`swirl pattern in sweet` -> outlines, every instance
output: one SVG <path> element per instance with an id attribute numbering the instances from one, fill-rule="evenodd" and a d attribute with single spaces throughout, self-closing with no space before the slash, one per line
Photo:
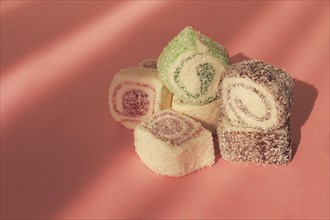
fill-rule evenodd
<path id="1" fill-rule="evenodd" d="M 110 86 L 108 99 L 110 112 L 115 120 L 119 122 L 128 128 L 134 129 L 138 123 L 149 118 L 155 113 L 159 111 L 170 107 L 172 95 L 162 83 L 158 76 L 158 71 L 152 68 L 136 67 L 132 67 L 120 70 L 119 72 L 115 74 Z"/>
<path id="2" fill-rule="evenodd" d="M 163 82 L 172 93 L 187 103 L 197 105 L 202 105 L 207 104 L 213 101 L 217 98 L 217 94 L 218 86 L 221 74 L 228 66 L 230 63 L 228 54 L 224 47 L 189 27 L 186 27 L 165 47 L 158 60 L 157 66 L 159 71 L 160 77 Z"/>
<path id="3" fill-rule="evenodd" d="M 183 54 L 187 56 L 183 61 L 174 64 L 175 70 L 173 79 L 169 79 L 169 81 L 175 89 L 181 90 L 182 93 L 188 98 L 197 100 L 207 95 L 207 97 L 204 102 L 208 103 L 216 99 L 216 93 L 212 94 L 208 94 L 210 90 L 214 90 L 218 83 L 220 75 L 215 73 L 221 71 L 222 67 L 212 58 L 205 59 L 205 54 Z M 182 59 L 178 59 L 179 62 Z"/>
<path id="4" fill-rule="evenodd" d="M 266 128 L 272 127 L 277 121 L 277 114 L 275 102 L 274 98 L 271 93 L 264 88 L 248 79 L 236 78 L 229 78 L 223 80 L 222 85 L 222 93 L 223 103 L 227 117 L 235 124 L 257 128 L 261 127 Z"/>
<path id="5" fill-rule="evenodd" d="M 246 60 L 232 65 L 222 74 L 219 86 L 219 96 L 222 114 L 227 117 L 232 125 L 240 127 L 248 127 L 263 130 L 274 130 L 284 125 L 289 117 L 293 99 L 292 89 L 293 87 L 293 82 L 288 73 L 281 69 L 265 62 L 257 60 Z"/>
<path id="6" fill-rule="evenodd" d="M 134 89 L 126 91 L 123 95 L 122 102 L 124 111 L 123 114 L 127 116 L 133 116 L 133 117 L 145 115 L 147 112 L 149 108 L 150 101 L 148 99 L 148 93 L 140 89 Z"/>
<path id="7" fill-rule="evenodd" d="M 180 145 L 190 140 L 198 135 L 203 129 L 201 125 L 196 123 L 193 123 L 185 117 L 172 111 L 166 110 L 155 116 L 150 120 L 144 123 L 144 128 L 148 130 L 155 136 L 159 139 L 165 142 L 169 143 L 173 145 Z"/>
<path id="8" fill-rule="evenodd" d="M 142 117 L 148 114 L 154 114 L 155 96 L 155 90 L 152 86 L 145 84 L 134 82 L 126 81 L 118 84 L 114 90 L 112 98 L 113 106 L 116 113 L 122 116 L 121 121 L 130 121 L 134 122 L 136 121 L 140 121 L 139 117 Z"/>

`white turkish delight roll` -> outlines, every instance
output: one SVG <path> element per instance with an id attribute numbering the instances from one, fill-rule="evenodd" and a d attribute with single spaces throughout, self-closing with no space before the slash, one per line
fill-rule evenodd
<path id="1" fill-rule="evenodd" d="M 140 158 L 150 169 L 158 174 L 163 175 L 176 177 L 186 175 L 194 171 L 204 167 L 210 166 L 215 163 L 214 147 L 211 132 L 203 128 L 201 124 L 188 117 L 175 112 L 171 110 L 164 110 L 159 112 L 149 119 L 140 123 L 135 129 L 134 133 L 135 141 L 134 143 L 136 152 Z"/>
<path id="2" fill-rule="evenodd" d="M 172 101 L 172 109 L 177 112 L 181 113 L 190 117 L 199 122 L 207 129 L 212 132 L 216 132 L 216 127 L 218 123 L 218 113 L 219 106 L 218 99 L 215 100 L 207 104 L 203 105 L 194 105 L 186 103 L 182 100 L 175 96 L 173 96 Z"/>
<path id="3" fill-rule="evenodd" d="M 155 113 L 163 109 L 171 107 L 171 97 L 172 95 L 162 83 L 159 78 L 157 70 L 140 67 L 132 67 L 130 68 L 120 70 L 114 77 L 110 85 L 108 101 L 111 113 L 114 119 L 124 125 L 125 127 L 133 129 L 138 123 L 151 117 Z"/>
<path id="4" fill-rule="evenodd" d="M 157 67 L 159 71 L 161 79 L 171 92 L 186 103 L 197 105 L 203 105 L 214 101 L 217 97 L 218 86 L 221 74 L 230 64 L 228 53 L 223 46 L 194 30 L 192 27 L 188 26 L 181 31 L 178 35 L 171 40 L 163 50 L 157 61 Z"/>
<path id="5" fill-rule="evenodd" d="M 228 118 L 222 116 L 219 125 L 217 129 L 220 152 L 223 159 L 228 161 L 250 163 L 254 163 L 264 165 L 286 165 L 291 161 L 292 155 L 292 142 L 289 121 L 288 121 L 281 127 L 272 131 L 262 131 L 251 128 L 242 128 L 233 126 L 228 122 Z"/>
<path id="6" fill-rule="evenodd" d="M 228 118 L 230 124 L 238 127 L 253 128 L 266 131 L 276 129 L 282 127 L 286 122 L 290 115 L 293 99 L 293 80 L 286 71 L 265 62 L 257 60 L 248 60 L 231 65 L 222 75 L 219 86 L 220 107 L 222 114 Z"/>

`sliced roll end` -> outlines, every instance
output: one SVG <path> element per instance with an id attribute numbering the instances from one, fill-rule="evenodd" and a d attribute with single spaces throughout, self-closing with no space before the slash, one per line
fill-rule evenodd
<path id="1" fill-rule="evenodd" d="M 139 67 L 133 67 L 120 70 L 114 77 L 110 85 L 108 100 L 110 112 L 114 119 L 126 127 L 133 129 L 140 122 L 149 118 L 154 114 L 162 109 L 169 108 L 171 104 L 171 97 L 172 95 L 162 83 L 158 77 L 158 72 L 154 69 Z"/>
<path id="2" fill-rule="evenodd" d="M 219 95 L 221 106 L 220 106 L 222 114 L 227 116 L 232 125 L 240 127 L 249 127 L 261 130 L 273 130 L 283 126 L 289 117 L 293 101 L 293 81 L 289 74 L 284 70 L 259 60 L 248 60 L 234 64 L 227 69 L 222 75 L 219 86 Z"/>
<path id="3" fill-rule="evenodd" d="M 190 27 L 186 27 L 175 37 L 167 45 L 162 52 L 158 59 L 157 67 L 159 71 L 162 80 L 169 90 L 182 100 L 193 105 L 202 105 L 207 104 L 215 100 L 217 97 L 218 84 L 220 79 L 221 74 L 230 64 L 228 53 L 225 48 L 214 41 L 194 30 Z"/>

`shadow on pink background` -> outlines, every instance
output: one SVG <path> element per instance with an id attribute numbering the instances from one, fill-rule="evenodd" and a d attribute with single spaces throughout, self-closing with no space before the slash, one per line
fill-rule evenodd
<path id="1" fill-rule="evenodd" d="M 141 219 L 176 218 L 275 219 L 329 219 L 329 143 L 329 2 L 177 2 L 173 1 L 165 2 L 74 1 L 32 1 L 4 10 L 13 2 L 1 2 L 1 219 L 88 219 L 131 218 Z M 134 151 L 132 130 L 127 130 L 113 120 L 108 111 L 107 99 L 108 87 L 113 76 L 119 69 L 137 65 L 142 59 L 157 57 L 166 43 L 186 25 L 190 25 L 226 46 L 234 63 L 247 58 L 262 59 L 284 68 L 293 76 L 295 85 L 294 92 L 295 100 L 291 120 L 294 145 L 297 151 L 291 164 L 281 168 L 233 164 L 219 159 L 215 165 L 181 178 L 169 178 L 155 175 L 139 160 Z"/>

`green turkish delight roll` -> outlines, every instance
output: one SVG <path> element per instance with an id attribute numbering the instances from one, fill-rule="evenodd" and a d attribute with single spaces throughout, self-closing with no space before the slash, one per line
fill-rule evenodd
<path id="1" fill-rule="evenodd" d="M 168 89 L 172 92 L 179 98 L 187 103 L 194 105 L 202 105 L 207 104 L 213 101 L 217 98 L 217 93 L 220 77 L 222 73 L 230 64 L 228 53 L 224 47 L 216 42 L 203 35 L 189 26 L 185 28 L 175 37 L 168 44 L 163 50 L 157 62 L 157 66 L 159 73 L 161 79 Z"/>

